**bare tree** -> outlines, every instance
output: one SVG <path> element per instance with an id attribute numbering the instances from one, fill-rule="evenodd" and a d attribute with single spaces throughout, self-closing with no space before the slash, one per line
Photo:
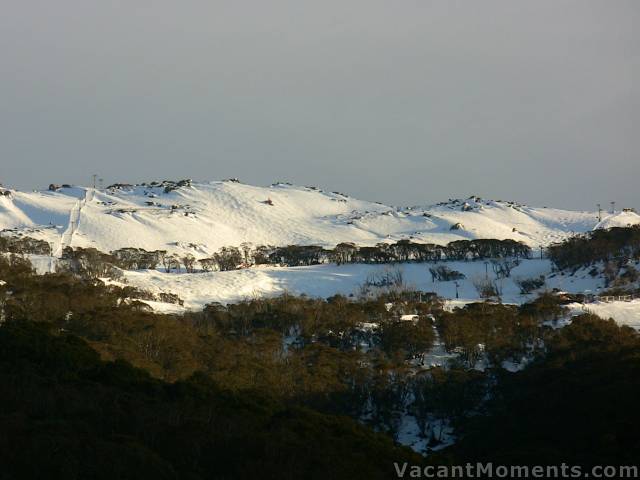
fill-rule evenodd
<path id="1" fill-rule="evenodd" d="M 216 269 L 218 265 L 216 259 L 214 258 L 204 258 L 197 261 L 199 262 L 201 266 L 203 271 L 208 272 Z"/>
<path id="2" fill-rule="evenodd" d="M 542 287 L 545 283 L 545 278 L 543 274 L 538 277 L 524 278 L 519 277 L 514 279 L 514 283 L 520 288 L 520 294 L 528 294 Z"/>
<path id="3" fill-rule="evenodd" d="M 489 299 L 495 297 L 499 297 L 499 290 L 495 282 L 495 281 L 489 279 L 484 276 L 477 276 L 472 279 L 472 283 L 474 286 L 480 298 L 485 299 Z"/>
<path id="4" fill-rule="evenodd" d="M 180 261 L 177 256 L 173 254 L 168 254 L 170 255 L 165 255 L 163 259 L 163 265 L 165 269 L 166 273 L 170 273 L 172 269 L 179 270 L 180 266 Z"/>
<path id="5" fill-rule="evenodd" d="M 432 278 L 432 282 L 439 281 L 446 281 L 461 280 L 465 278 L 465 275 L 458 271 L 452 269 L 445 265 L 435 266 L 437 267 L 428 268 Z"/>
<path id="6" fill-rule="evenodd" d="M 189 273 L 193 273 L 195 269 L 194 270 L 194 266 L 196 261 L 195 257 L 191 254 L 189 253 L 182 257 L 182 263 L 185 267 L 186 271 Z"/>
<path id="7" fill-rule="evenodd" d="M 244 242 L 240 244 L 240 250 L 242 254 L 244 263 L 247 266 L 252 265 L 254 262 L 252 256 L 253 247 L 251 243 L 249 242 Z"/>
<path id="8" fill-rule="evenodd" d="M 500 261 L 494 260 L 492 262 L 492 268 L 495 274 L 497 279 L 505 278 L 509 278 L 511 274 L 512 269 L 520 263 L 513 260 L 509 260 L 505 259 Z"/>

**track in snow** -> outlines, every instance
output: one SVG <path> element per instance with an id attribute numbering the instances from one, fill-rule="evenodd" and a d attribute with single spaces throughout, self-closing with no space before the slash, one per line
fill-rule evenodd
<path id="1" fill-rule="evenodd" d="M 66 230 L 62 233 L 58 247 L 54 254 L 57 257 L 61 257 L 65 247 L 71 246 L 73 235 L 78 229 L 80 222 L 81 209 L 86 205 L 87 201 L 91 201 L 94 196 L 94 190 L 86 189 L 83 194 L 83 197 L 76 201 L 70 212 L 68 225 Z"/>

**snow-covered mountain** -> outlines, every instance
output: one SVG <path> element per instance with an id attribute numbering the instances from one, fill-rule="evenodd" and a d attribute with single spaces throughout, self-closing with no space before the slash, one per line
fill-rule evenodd
<path id="1" fill-rule="evenodd" d="M 57 253 L 65 246 L 94 247 L 106 252 L 123 247 L 135 247 L 192 253 L 197 257 L 209 255 L 223 246 L 237 246 L 246 241 L 256 245 L 315 244 L 329 247 L 341 242 L 354 242 L 362 246 L 403 239 L 440 244 L 459 239 L 490 238 L 519 240 L 535 247 L 600 227 L 623 226 L 640 223 L 640 216 L 632 212 L 605 214 L 600 223 L 596 213 L 530 207 L 510 202 L 484 200 L 476 197 L 463 200 L 452 200 L 432 206 L 399 208 L 355 199 L 340 193 L 279 183 L 266 187 L 249 186 L 235 181 L 218 181 L 205 183 L 182 181 L 132 185 L 118 185 L 102 190 L 79 187 L 60 188 L 55 191 L 27 192 L 8 190 L 0 198 L 0 229 L 9 229 L 49 241 Z"/>

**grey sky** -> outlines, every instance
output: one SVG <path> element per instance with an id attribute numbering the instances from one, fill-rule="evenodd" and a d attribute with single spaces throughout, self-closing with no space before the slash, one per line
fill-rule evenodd
<path id="1" fill-rule="evenodd" d="M 525 1 L 331 0 L 313 1 L 77 0 L 0 0 L 0 182 L 21 188 L 39 188 L 51 182 L 88 183 L 92 173 L 99 173 L 108 182 L 171 178 L 218 179 L 236 176 L 247 183 L 266 184 L 279 180 L 319 185 L 367 199 L 396 204 L 428 203 L 471 194 L 561 207 L 590 208 L 598 201 L 640 207 L 640 78 L 640 2 L 631 0 Z"/>

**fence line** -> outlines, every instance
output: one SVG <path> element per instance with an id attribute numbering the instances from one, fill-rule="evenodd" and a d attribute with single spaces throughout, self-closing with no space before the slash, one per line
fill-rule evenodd
<path id="1" fill-rule="evenodd" d="M 617 295 L 591 295 L 587 296 L 588 303 L 599 302 L 627 301 L 632 301 L 632 300 L 640 298 L 640 294 L 634 293 L 635 294 Z"/>

